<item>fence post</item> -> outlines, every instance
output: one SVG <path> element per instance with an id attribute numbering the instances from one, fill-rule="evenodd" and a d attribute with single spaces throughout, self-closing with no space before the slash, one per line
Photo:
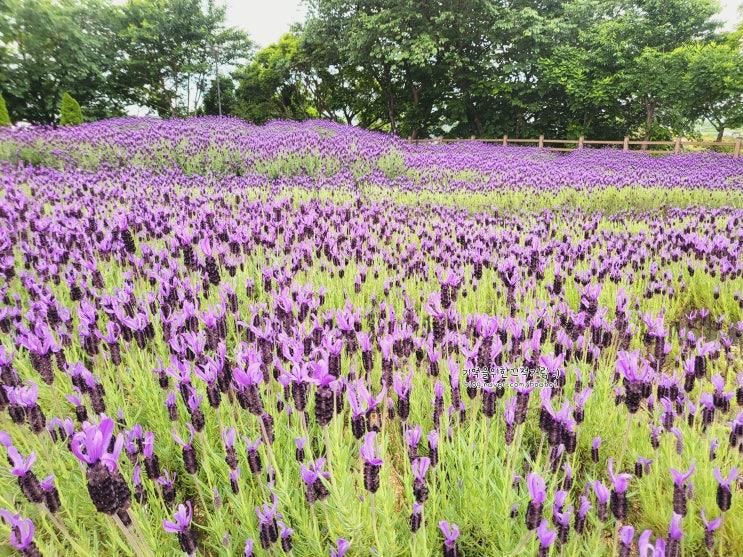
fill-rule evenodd
<path id="1" fill-rule="evenodd" d="M 541 150 L 544 146 L 544 135 L 540 135 L 539 137 L 539 141 L 538 146 Z"/>
<path id="2" fill-rule="evenodd" d="M 739 158 L 741 154 L 741 145 L 742 141 L 741 137 L 737 137 L 735 142 L 734 151 L 734 156 L 735 158 Z"/>
<path id="3" fill-rule="evenodd" d="M 677 137 L 675 141 L 674 150 L 674 154 L 679 154 L 681 149 L 681 138 L 679 137 Z"/>
<path id="4" fill-rule="evenodd" d="M 503 136 L 502 143 L 503 146 L 507 146 L 508 137 L 505 133 Z"/>
<path id="5" fill-rule="evenodd" d="M 582 134 L 580 137 L 579 135 L 578 145 L 578 149 L 583 149 L 584 145 L 584 137 Z"/>
<path id="6" fill-rule="evenodd" d="M 627 136 L 624 137 L 623 145 L 623 149 L 624 151 L 628 151 L 629 149 L 629 137 Z"/>

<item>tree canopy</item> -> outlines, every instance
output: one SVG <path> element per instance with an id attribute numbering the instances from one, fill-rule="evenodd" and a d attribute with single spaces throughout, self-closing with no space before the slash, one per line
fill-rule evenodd
<path id="1" fill-rule="evenodd" d="M 225 26 L 225 11 L 210 0 L 131 0 L 115 5 L 112 0 L 0 0 L 0 76 L 11 120 L 38 123 L 56 122 L 62 92 L 69 91 L 79 102 L 87 120 L 122 114 L 131 106 L 142 106 L 163 117 L 202 113 L 233 114 L 260 123 L 275 118 L 300 119 L 320 117 L 406 136 L 522 136 L 620 138 L 626 135 L 650 139 L 694 133 L 700 122 L 710 122 L 721 139 L 726 130 L 743 125 L 743 29 L 722 34 L 716 21 L 717 0 L 372 0 L 309 0 L 306 20 L 274 43 L 256 51 L 245 32 Z"/>

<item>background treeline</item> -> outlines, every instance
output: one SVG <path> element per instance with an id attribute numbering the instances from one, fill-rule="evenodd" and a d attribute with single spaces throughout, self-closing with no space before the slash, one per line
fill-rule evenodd
<path id="1" fill-rule="evenodd" d="M 199 0 L 131 0 L 119 6 L 105 0 L 2 0 L 0 77 L 11 118 L 33 122 L 54 122 L 61 93 L 68 90 L 79 102 L 87 119 L 121 113 L 128 104 L 147 107 L 164 117 L 198 112 L 234 114 L 259 123 L 274 118 L 323 117 L 407 136 L 519 136 L 620 138 L 626 135 L 656 140 L 693 132 L 702 123 L 711 123 L 720 139 L 725 131 L 743 125 L 743 28 L 723 34 L 715 20 L 719 5 L 713 0 L 310 0 L 307 20 L 275 43 L 255 52 L 246 34 L 224 26 L 224 11 Z"/>
<path id="2" fill-rule="evenodd" d="M 244 63 L 252 51 L 247 34 L 224 26 L 224 9 L 200 0 L 129 0 L 123 4 L 115 4 L 110 0 L 0 0 L 0 87 L 12 120 L 36 123 L 59 123 L 61 98 L 66 91 L 79 102 L 86 120 L 124 114 L 127 106 L 146 107 L 163 117 L 185 115 L 203 105 L 203 94 L 215 74 L 216 63 L 226 65 Z"/>

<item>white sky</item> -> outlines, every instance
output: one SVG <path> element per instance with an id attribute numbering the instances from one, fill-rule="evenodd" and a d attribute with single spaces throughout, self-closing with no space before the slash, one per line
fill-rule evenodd
<path id="1" fill-rule="evenodd" d="M 227 24 L 247 31 L 253 41 L 260 47 L 264 47 L 276 41 L 282 35 L 288 31 L 291 24 L 303 21 L 306 13 L 306 7 L 302 0 L 217 0 L 218 4 L 226 5 L 227 11 Z"/>
<path id="2" fill-rule="evenodd" d="M 306 11 L 306 7 L 303 0 L 216 0 L 227 7 L 227 21 L 229 25 L 241 28 L 248 32 L 254 42 L 260 47 L 266 46 L 275 41 L 283 34 L 288 31 L 291 24 L 303 21 Z M 726 29 L 732 29 L 740 18 L 740 8 L 743 4 L 743 0 L 720 0 L 722 10 L 719 17 Z"/>

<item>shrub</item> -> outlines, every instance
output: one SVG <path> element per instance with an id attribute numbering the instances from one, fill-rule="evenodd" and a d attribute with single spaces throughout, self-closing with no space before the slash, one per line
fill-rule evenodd
<path id="1" fill-rule="evenodd" d="M 0 126 L 10 126 L 12 123 L 8 112 L 6 103 L 4 97 L 0 93 Z"/>
<path id="2" fill-rule="evenodd" d="M 60 125 L 75 125 L 83 123 L 83 119 L 80 105 L 69 93 L 65 92 L 62 96 L 60 107 Z"/>

